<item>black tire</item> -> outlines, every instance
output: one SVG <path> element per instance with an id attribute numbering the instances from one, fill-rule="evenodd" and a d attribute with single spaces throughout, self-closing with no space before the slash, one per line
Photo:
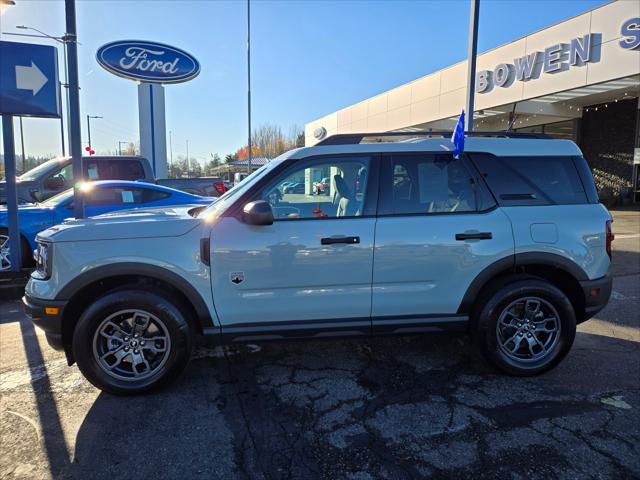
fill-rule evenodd
<path id="1" fill-rule="evenodd" d="M 106 392 L 118 395 L 132 395 L 145 393 L 166 385 L 176 379 L 184 370 L 190 360 L 193 338 L 189 323 L 181 311 L 181 305 L 164 293 L 134 288 L 118 290 L 108 293 L 93 303 L 81 316 L 73 333 L 72 346 L 74 357 L 83 375 L 96 387 Z M 114 330 L 114 337 L 126 330 L 126 317 L 132 313 L 118 313 L 134 310 L 146 312 L 157 331 L 156 335 L 163 335 L 169 339 L 164 344 L 166 354 L 150 352 L 142 347 L 136 353 L 142 352 L 148 365 L 153 365 L 146 356 L 156 357 L 161 354 L 161 361 L 156 359 L 157 365 L 147 371 L 148 376 L 144 378 L 124 378 L 124 374 L 108 373 L 98 358 L 105 347 L 104 342 L 121 341 L 130 356 L 128 362 L 133 371 L 133 347 L 123 339 L 106 341 L 97 331 L 112 315 L 116 324 L 122 318 L 124 330 Z M 127 363 L 125 356 L 118 363 L 124 372 Z M 141 335 L 139 340 L 143 340 L 145 335 Z M 162 349 L 162 341 L 158 346 Z M 134 334 L 130 333 L 131 341 Z"/>
<path id="2" fill-rule="evenodd" d="M 21 236 L 21 262 L 22 268 L 32 268 L 35 264 L 33 257 L 33 253 L 30 246 L 28 242 L 25 238 Z M 0 226 L 0 235 L 9 235 L 8 229 Z"/>
<path id="3" fill-rule="evenodd" d="M 474 317 L 474 335 L 477 343 L 486 359 L 493 365 L 502 371 L 515 376 L 530 376 L 545 372 L 553 368 L 567 355 L 574 341 L 576 330 L 576 319 L 573 305 L 566 295 L 558 288 L 544 280 L 536 277 L 525 277 L 521 279 L 515 278 L 505 284 L 496 286 L 485 294 Z M 510 312 L 523 311 L 523 318 L 528 316 L 524 311 L 529 305 L 532 310 L 540 300 L 538 320 L 530 320 L 519 321 Z M 550 321 L 541 327 L 538 324 L 538 332 L 529 329 L 534 323 L 539 324 L 546 311 L 551 311 L 547 318 L 558 317 L 558 331 L 554 337 L 544 332 L 556 328 L 554 321 Z M 505 322 L 513 322 L 514 326 L 505 327 L 505 323 L 499 322 L 502 316 Z M 530 343 L 527 338 L 542 338 L 540 342 L 532 339 Z M 525 358 L 527 351 L 531 352 L 531 358 Z M 548 348 L 541 347 L 548 339 Z M 531 309 L 530 317 L 536 317 Z M 515 353 L 509 350 L 519 347 Z M 522 300 L 529 297 L 529 303 Z M 532 351 L 531 342 L 535 345 Z M 509 343 L 504 344 L 503 338 Z M 512 342 L 507 341 L 515 337 Z M 542 355 L 539 359 L 535 355 Z"/>

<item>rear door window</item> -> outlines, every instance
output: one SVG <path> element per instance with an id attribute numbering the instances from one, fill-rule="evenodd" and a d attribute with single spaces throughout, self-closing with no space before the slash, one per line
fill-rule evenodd
<path id="1" fill-rule="evenodd" d="M 391 157 L 391 175 L 382 175 L 383 196 L 379 214 L 421 214 L 456 213 L 474 212 L 478 210 L 477 194 L 474 182 L 468 171 L 461 160 L 456 160 L 449 154 L 419 154 L 415 155 L 395 155 Z"/>
<path id="2" fill-rule="evenodd" d="M 588 203 L 587 196 L 572 157 L 552 156 L 528 157 L 499 157 L 488 154 L 471 154 L 472 159 L 500 204 L 506 206 L 532 205 L 573 204 Z"/>

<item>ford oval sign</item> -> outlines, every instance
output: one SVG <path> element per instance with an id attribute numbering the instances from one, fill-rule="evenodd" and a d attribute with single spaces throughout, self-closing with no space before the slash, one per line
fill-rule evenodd
<path id="1" fill-rule="evenodd" d="M 197 76 L 200 71 L 200 66 L 197 60 L 185 51 L 163 44 L 154 42 L 126 40 L 108 43 L 98 49 L 96 56 L 98 63 L 108 71 L 118 76 L 139 81 L 155 83 L 177 83 L 187 81 Z"/>

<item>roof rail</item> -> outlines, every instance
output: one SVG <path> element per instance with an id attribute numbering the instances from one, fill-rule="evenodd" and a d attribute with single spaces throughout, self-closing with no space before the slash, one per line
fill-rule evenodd
<path id="1" fill-rule="evenodd" d="M 399 131 L 393 131 L 391 132 L 363 133 L 337 134 L 330 136 L 316 144 L 316 146 L 359 144 L 366 138 L 374 139 L 371 143 L 376 143 L 375 139 L 387 137 L 405 137 L 409 138 L 426 137 L 451 138 L 453 131 L 409 131 L 405 132 Z M 530 133 L 510 131 L 476 131 L 472 132 L 465 132 L 465 136 L 470 137 L 492 137 L 515 138 L 540 139 L 552 139 L 549 135 L 541 133 Z"/>

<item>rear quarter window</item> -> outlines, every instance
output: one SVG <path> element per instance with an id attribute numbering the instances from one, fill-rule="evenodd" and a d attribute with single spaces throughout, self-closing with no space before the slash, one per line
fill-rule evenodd
<path id="1" fill-rule="evenodd" d="M 573 157 L 567 156 L 537 156 L 499 157 L 488 154 L 472 154 L 471 158 L 500 204 L 504 206 L 570 204 L 579 204 L 590 203 L 580 176 L 575 166 Z"/>

